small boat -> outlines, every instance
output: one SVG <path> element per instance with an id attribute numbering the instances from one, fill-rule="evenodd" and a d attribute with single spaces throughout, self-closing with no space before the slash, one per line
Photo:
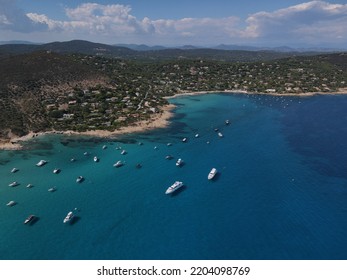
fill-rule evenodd
<path id="1" fill-rule="evenodd" d="M 19 184 L 19 183 L 15 181 L 11 183 L 10 182 L 9 186 L 12 187 L 18 186 Z"/>
<path id="2" fill-rule="evenodd" d="M 33 186 L 33 185 L 29 183 L 26 187 L 27 188 L 32 188 Z"/>
<path id="3" fill-rule="evenodd" d="M 56 187 L 52 187 L 47 190 L 50 192 L 54 192 L 58 189 Z"/>
<path id="4" fill-rule="evenodd" d="M 59 168 L 55 168 L 53 171 L 54 174 L 56 174 L 60 173 L 60 169 Z"/>
<path id="5" fill-rule="evenodd" d="M 183 182 L 177 181 L 175 181 L 174 184 L 173 184 L 166 190 L 165 194 L 169 194 L 172 193 L 183 186 Z"/>
<path id="6" fill-rule="evenodd" d="M 15 201 L 9 201 L 6 205 L 10 207 L 13 206 L 17 204 Z"/>
<path id="7" fill-rule="evenodd" d="M 167 143 L 167 146 L 172 146 L 172 143 Z"/>
<path id="8" fill-rule="evenodd" d="M 78 176 L 76 180 L 76 183 L 80 183 L 84 181 L 84 177 L 82 176 Z"/>
<path id="9" fill-rule="evenodd" d="M 120 160 L 116 162 L 113 166 L 115 167 L 119 167 L 123 166 L 122 160 L 121 162 Z"/>
<path id="10" fill-rule="evenodd" d="M 208 180 L 212 180 L 215 176 L 217 173 L 217 169 L 216 168 L 212 168 L 208 175 Z"/>
<path id="11" fill-rule="evenodd" d="M 195 138 L 198 138 L 199 136 L 199 134 L 197 134 L 196 133 Z"/>
<path id="12" fill-rule="evenodd" d="M 68 212 L 67 216 L 64 218 L 63 223 L 66 223 L 71 222 L 74 217 L 74 215 L 72 211 Z"/>
<path id="13" fill-rule="evenodd" d="M 227 120 L 225 120 L 225 124 L 228 125 L 230 124 L 230 122 L 227 118 Z"/>
<path id="14" fill-rule="evenodd" d="M 122 150 L 121 153 L 122 155 L 126 155 L 127 154 L 126 150 Z"/>
<path id="15" fill-rule="evenodd" d="M 180 157 L 176 162 L 176 166 L 180 166 L 183 165 L 183 161 Z"/>
<path id="16" fill-rule="evenodd" d="M 183 142 L 187 142 L 187 138 L 183 138 L 182 141 Z"/>
<path id="17" fill-rule="evenodd" d="M 139 142 L 138 145 L 140 145 L 140 146 L 144 144 L 141 142 Z"/>
<path id="18" fill-rule="evenodd" d="M 98 162 L 99 160 L 100 159 L 96 156 L 94 156 L 93 160 L 95 161 L 93 162 Z"/>
<path id="19" fill-rule="evenodd" d="M 84 156 L 86 156 L 90 154 L 88 152 L 84 152 Z"/>
<path id="20" fill-rule="evenodd" d="M 44 160 L 40 160 L 36 165 L 36 166 L 40 167 L 45 165 L 45 164 L 48 162 Z"/>
<path id="21" fill-rule="evenodd" d="M 168 160 L 174 159 L 173 158 L 173 156 L 172 155 L 168 155 L 164 158 Z"/>
<path id="22" fill-rule="evenodd" d="M 220 132 L 218 132 L 218 135 L 221 139 L 223 136 L 224 135 Z"/>
<path id="23" fill-rule="evenodd" d="M 102 148 L 103 150 L 108 148 L 107 147 L 106 145 L 105 145 L 104 144 Z"/>
<path id="24" fill-rule="evenodd" d="M 25 219 L 24 224 L 26 224 L 30 223 L 34 220 L 35 220 L 36 217 L 34 215 L 30 215 Z"/>
<path id="25" fill-rule="evenodd" d="M 217 128 L 215 128 L 214 131 L 217 132 L 220 130 Z"/>
<path id="26" fill-rule="evenodd" d="M 71 158 L 70 160 L 71 162 L 75 162 L 77 160 L 75 158 Z"/>
<path id="27" fill-rule="evenodd" d="M 16 168 L 13 168 L 11 171 L 11 173 L 15 173 L 20 170 Z"/>

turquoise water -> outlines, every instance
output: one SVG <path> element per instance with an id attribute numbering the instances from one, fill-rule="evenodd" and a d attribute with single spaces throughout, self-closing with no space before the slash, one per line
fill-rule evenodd
<path id="1" fill-rule="evenodd" d="M 347 176 L 347 125 L 347 96 L 316 96 L 308 98 L 212 94 L 177 98 L 170 101 L 178 106 L 170 127 L 143 134 L 127 135 L 120 139 L 105 141 L 90 138 L 58 136 L 49 136 L 36 139 L 28 143 L 28 151 L 0 151 L 0 259 L 347 259 Z M 176 180 L 184 181 L 185 187 L 172 196 L 164 195 L 165 190 Z M 67 213 L 75 208 L 76 217 L 71 225 L 62 222 Z M 207 181 L 207 174 L 214 166 L 220 171 L 215 181 Z M 24 226 L 23 221 L 30 213 L 39 217 L 34 224 Z M 175 162 L 180 156 L 185 162 L 184 167 L 176 167 Z M 34 165 L 41 159 L 47 160 L 48 164 L 40 168 Z M 125 166 L 118 168 L 111 166 L 118 160 L 125 161 Z M 79 185 L 75 181 L 78 175 L 85 176 L 85 181 Z M 5 206 L 11 199 L 19 203 L 12 207 Z M 17 180 L 21 185 L 12 188 L 7 185 Z M 116 148 L 120 146 L 128 152 L 125 156 Z M 215 128 L 219 128 L 224 137 L 218 138 Z M 61 174 L 53 174 L 53 168 L 61 168 Z M 47 192 L 51 186 L 56 186 L 56 193 Z M 100 157 L 100 163 L 93 162 L 93 155 Z M 9 171 L 14 167 L 20 169 L 16 174 Z M 174 156 L 172 160 L 164 159 L 167 154 Z M 228 127 L 224 123 L 226 118 L 232 122 Z M 25 187 L 29 182 L 35 186 L 29 189 Z M 187 144 L 180 141 L 184 137 L 188 137 Z M 134 167 L 141 162 L 142 168 Z M 76 157 L 75 163 L 69 160 Z"/>

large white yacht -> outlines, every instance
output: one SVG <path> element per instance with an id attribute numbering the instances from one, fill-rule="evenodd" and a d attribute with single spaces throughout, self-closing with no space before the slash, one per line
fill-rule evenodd
<path id="1" fill-rule="evenodd" d="M 76 180 L 76 183 L 80 183 L 84 181 L 84 177 L 82 176 L 78 176 Z"/>
<path id="2" fill-rule="evenodd" d="M 215 176 L 217 173 L 217 169 L 216 168 L 212 168 L 208 175 L 208 180 L 212 180 Z"/>
<path id="3" fill-rule="evenodd" d="M 9 187 L 14 187 L 19 185 L 19 183 L 15 181 L 11 183 L 10 182 Z"/>
<path id="4" fill-rule="evenodd" d="M 36 218 L 35 215 L 30 215 L 25 219 L 24 224 L 26 224 L 30 223 Z"/>
<path id="5" fill-rule="evenodd" d="M 183 186 L 183 182 L 179 181 L 175 181 L 174 184 L 173 184 L 166 190 L 165 194 L 169 194 L 172 193 Z"/>
<path id="6" fill-rule="evenodd" d="M 123 166 L 123 162 L 119 160 L 120 161 L 118 161 L 112 166 L 116 167 L 120 167 Z"/>
<path id="7" fill-rule="evenodd" d="M 180 157 L 176 162 L 176 166 L 182 166 L 183 165 L 183 161 Z"/>
<path id="8" fill-rule="evenodd" d="M 67 216 L 64 218 L 63 223 L 67 223 L 71 221 L 72 221 L 72 220 L 74 217 L 74 215 L 72 211 L 68 212 Z"/>
<path id="9" fill-rule="evenodd" d="M 46 164 L 48 162 L 44 160 L 40 160 L 36 165 L 36 166 L 40 167 Z"/>

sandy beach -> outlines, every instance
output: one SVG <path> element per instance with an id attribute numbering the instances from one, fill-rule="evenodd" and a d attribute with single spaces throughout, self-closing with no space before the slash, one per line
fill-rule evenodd
<path id="1" fill-rule="evenodd" d="M 155 129 L 164 128 L 168 126 L 170 122 L 170 118 L 174 115 L 172 111 L 176 107 L 172 104 L 160 107 L 161 113 L 153 114 L 152 119 L 140 121 L 114 131 L 100 130 L 87 131 L 83 132 L 69 131 L 54 131 L 40 132 L 36 133 L 32 132 L 22 137 L 12 138 L 7 141 L 4 140 L 0 142 L 0 150 L 19 150 L 23 148 L 21 143 L 40 136 L 52 134 L 77 135 L 81 135 L 97 137 L 102 138 L 111 138 L 126 134 L 142 132 Z"/>

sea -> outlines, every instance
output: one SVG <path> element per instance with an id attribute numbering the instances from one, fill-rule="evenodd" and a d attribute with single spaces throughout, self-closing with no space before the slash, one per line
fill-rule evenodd
<path id="1" fill-rule="evenodd" d="M 116 139 L 104 139 L 78 136 L 50 135 L 35 138 L 25 143 L 25 149 L 20 151 L 0 151 L 0 259 L 5 260 L 235 260 L 336 260 L 347 259 L 347 95 L 318 95 L 307 97 L 234 94 L 217 93 L 173 98 L 169 102 L 176 105 L 169 127 L 141 133 L 124 135 Z M 171 195 L 165 195 L 166 189 L 178 180 L 185 185 Z M 213 166 L 219 171 L 213 181 L 206 178 Z M 70 223 L 62 223 L 69 210 L 76 216 Z M 28 215 L 35 215 L 36 219 L 31 224 L 23 224 Z M 35 166 L 42 158 L 49 163 L 41 167 Z M 180 157 L 185 164 L 178 168 L 175 163 Z M 121 168 L 112 167 L 119 160 L 125 163 Z M 75 183 L 78 176 L 86 178 L 82 183 Z M 5 205 L 12 200 L 18 203 L 11 207 Z M 8 186 L 13 181 L 20 183 L 15 187 Z M 59 174 L 52 173 L 55 168 L 62 170 Z M 92 161 L 94 156 L 100 158 L 99 162 Z M 47 190 L 53 187 L 57 188 L 54 193 Z M 122 150 L 128 151 L 125 155 L 121 155 Z M 13 168 L 20 170 L 11 174 Z M 173 159 L 165 159 L 170 154 Z"/>

